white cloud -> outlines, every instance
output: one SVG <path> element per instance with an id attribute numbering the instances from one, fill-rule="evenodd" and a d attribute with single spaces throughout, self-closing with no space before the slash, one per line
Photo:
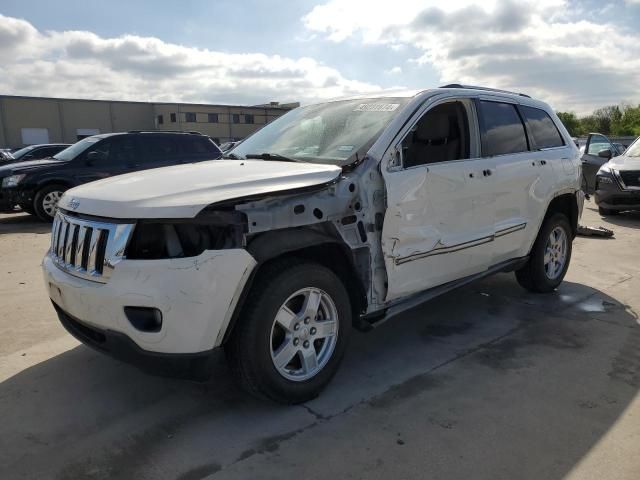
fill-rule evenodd
<path id="1" fill-rule="evenodd" d="M 586 113 L 599 106 L 624 101 L 640 102 L 640 34 L 636 31 L 626 31 L 617 25 L 572 18 L 572 10 L 566 0 L 497 0 L 493 1 L 451 0 L 445 3 L 433 0 L 396 0 L 392 2 L 366 2 L 359 0 L 331 0 L 316 7 L 302 19 L 309 30 L 323 34 L 332 41 L 340 42 L 350 38 L 366 43 L 386 44 L 398 52 L 403 45 L 417 48 L 421 53 L 414 61 L 418 64 L 429 64 L 437 70 L 443 83 L 457 82 L 485 85 L 528 92 L 552 103 L 555 107 Z"/>
<path id="2" fill-rule="evenodd" d="M 398 75 L 402 73 L 402 68 L 399 66 L 395 66 L 385 71 L 384 73 L 390 75 Z"/>
<path id="3" fill-rule="evenodd" d="M 0 92 L 6 94 L 153 101 L 217 102 L 232 103 L 260 103 L 272 100 L 285 101 L 307 101 L 377 90 L 378 86 L 345 78 L 340 72 L 311 58 L 290 58 L 259 53 L 232 54 L 183 46 L 164 42 L 160 39 L 128 35 L 116 38 L 104 38 L 87 31 L 40 32 L 26 21 L 0 15 Z"/>

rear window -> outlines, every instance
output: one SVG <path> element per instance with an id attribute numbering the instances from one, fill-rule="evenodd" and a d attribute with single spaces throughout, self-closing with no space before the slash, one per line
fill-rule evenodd
<path id="1" fill-rule="evenodd" d="M 528 147 L 525 129 L 521 119 L 514 105 L 506 103 L 487 101 L 481 101 L 481 118 L 483 122 L 484 129 L 482 146 L 483 156 L 491 156 L 522 152 L 527 151 Z"/>
<path id="2" fill-rule="evenodd" d="M 539 149 L 546 148 L 560 147 L 565 145 L 564 141 L 552 119 L 545 111 L 537 108 L 525 106 L 521 106 L 521 110 L 526 118 L 535 147 Z"/>

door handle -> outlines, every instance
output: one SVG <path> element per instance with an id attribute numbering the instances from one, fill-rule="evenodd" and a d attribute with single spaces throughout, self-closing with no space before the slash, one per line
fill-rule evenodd
<path id="1" fill-rule="evenodd" d="M 492 171 L 489 169 L 485 169 L 487 170 L 483 170 L 483 176 L 488 177 L 486 176 L 490 176 L 492 175 Z"/>

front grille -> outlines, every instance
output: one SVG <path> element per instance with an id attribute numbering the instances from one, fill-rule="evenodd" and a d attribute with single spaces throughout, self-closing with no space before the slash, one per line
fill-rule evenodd
<path id="1" fill-rule="evenodd" d="M 619 171 L 617 172 L 621 179 L 624 186 L 627 187 L 640 187 L 640 171 Z"/>
<path id="2" fill-rule="evenodd" d="M 59 268 L 72 275 L 98 282 L 106 282 L 110 275 L 116 262 L 124 258 L 124 251 L 134 224 L 110 223 L 99 221 L 82 219 L 65 215 L 59 210 L 54 219 L 52 229 L 51 244 L 49 254 Z"/>

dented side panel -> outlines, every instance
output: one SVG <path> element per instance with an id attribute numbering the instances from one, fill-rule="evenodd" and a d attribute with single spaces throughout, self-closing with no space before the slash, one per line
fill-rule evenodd
<path id="1" fill-rule="evenodd" d="M 281 230 L 283 235 L 287 235 L 287 229 L 298 227 L 317 228 L 326 235 L 334 235 L 336 240 L 345 246 L 352 255 L 352 262 L 363 285 L 367 296 L 367 314 L 382 307 L 386 291 L 386 277 L 380 243 L 380 237 L 385 206 L 384 197 L 384 186 L 374 159 L 367 157 L 356 170 L 346 173 L 334 184 L 321 191 L 294 195 L 279 196 L 275 195 L 256 201 L 236 205 L 236 209 L 247 216 L 247 236 L 248 240 L 268 232 L 272 234 Z"/>

